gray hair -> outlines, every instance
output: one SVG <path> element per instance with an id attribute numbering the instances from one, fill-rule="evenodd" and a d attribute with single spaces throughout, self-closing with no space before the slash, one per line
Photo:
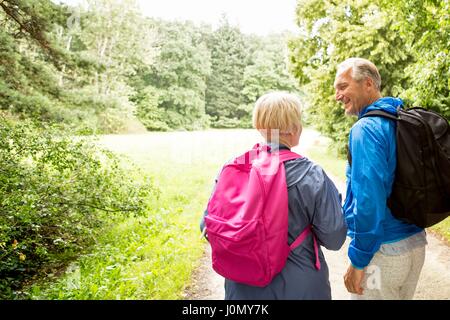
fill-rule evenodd
<path id="1" fill-rule="evenodd" d="M 379 92 L 381 89 L 381 77 L 376 67 L 373 63 L 366 59 L 360 58 L 349 58 L 343 62 L 338 65 L 337 70 L 337 75 L 341 74 L 351 68 L 352 70 L 352 78 L 357 81 L 360 81 L 366 78 L 371 78 Z"/>

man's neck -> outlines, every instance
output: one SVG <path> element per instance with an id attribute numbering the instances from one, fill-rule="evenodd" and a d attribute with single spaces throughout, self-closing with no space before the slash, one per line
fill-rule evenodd
<path id="1" fill-rule="evenodd" d="M 375 92 L 370 96 L 369 103 L 368 102 L 367 106 L 372 104 L 376 101 L 382 97 L 380 92 L 378 91 L 376 92 Z"/>

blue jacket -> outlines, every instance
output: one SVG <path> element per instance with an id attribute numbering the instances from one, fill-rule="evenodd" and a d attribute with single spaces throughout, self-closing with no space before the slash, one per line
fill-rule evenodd
<path id="1" fill-rule="evenodd" d="M 350 132 L 348 148 L 352 158 L 352 165 L 347 164 L 346 174 L 347 178 L 347 193 L 343 209 L 348 228 L 348 235 L 352 240 L 349 247 L 348 255 L 353 266 L 359 269 L 366 267 L 382 244 L 387 243 L 397 242 L 423 230 L 417 226 L 403 222 L 393 217 L 391 212 L 386 203 L 391 192 L 395 174 L 396 162 L 396 140 L 395 135 L 396 125 L 394 121 L 380 117 L 372 117 L 360 118 L 367 112 L 371 110 L 383 110 L 395 115 L 397 114 L 396 109 L 404 103 L 401 99 L 388 97 L 378 99 L 372 104 L 364 108 L 358 115 L 358 120 L 353 126 Z"/>

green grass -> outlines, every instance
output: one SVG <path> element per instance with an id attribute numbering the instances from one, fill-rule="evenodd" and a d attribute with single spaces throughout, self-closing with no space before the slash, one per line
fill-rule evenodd
<path id="1" fill-rule="evenodd" d="M 189 283 L 192 270 L 196 267 L 203 250 L 203 242 L 200 238 L 198 223 L 206 201 L 208 192 L 206 187 L 209 176 L 206 171 L 173 167 L 169 170 L 162 165 L 157 168 L 162 171 L 155 177 L 161 190 L 160 198 L 154 201 L 153 208 L 147 217 L 134 217 L 119 221 L 108 230 L 105 230 L 97 240 L 97 244 L 91 252 L 82 256 L 70 266 L 64 275 L 56 280 L 52 279 L 42 286 L 35 284 L 31 290 L 32 299 L 180 299 L 187 283 Z"/>
<path id="2" fill-rule="evenodd" d="M 83 256 L 72 264 L 66 271 L 64 276 L 42 288 L 36 284 L 32 289 L 32 297 L 38 299 L 178 299 L 184 287 L 190 276 L 190 272 L 195 266 L 201 252 L 198 247 L 198 242 L 191 227 L 182 223 L 183 219 L 178 219 L 182 212 L 161 209 L 159 213 L 154 213 L 151 218 L 130 218 L 107 231 L 98 240 L 98 244 L 90 253 Z"/>
<path id="3" fill-rule="evenodd" d="M 238 130 L 226 131 L 213 131 L 205 133 L 155 133 L 131 136 L 105 136 L 100 141 L 114 151 L 125 154 L 147 174 L 153 177 L 155 185 L 160 189 L 159 199 L 151 199 L 151 209 L 146 217 L 134 217 L 113 221 L 110 227 L 102 231 L 96 241 L 97 245 L 81 256 L 59 275 L 50 275 L 27 288 L 29 298 L 36 299 L 184 299 L 184 290 L 190 284 L 192 272 L 198 265 L 206 243 L 200 236 L 199 223 L 213 186 L 214 179 L 222 164 L 232 156 L 251 146 L 254 142 L 255 135 L 247 131 L 243 132 Z M 242 134 L 246 137 L 236 142 L 236 137 Z"/>
<path id="4" fill-rule="evenodd" d="M 341 181 L 341 182 L 345 182 L 345 170 L 347 161 L 343 158 L 339 158 L 336 153 L 329 149 L 328 142 L 322 141 L 311 146 L 307 151 L 306 156 L 318 164 L 329 174 L 335 177 Z"/>
<path id="5" fill-rule="evenodd" d="M 450 244 L 450 217 L 446 218 L 446 219 L 435 225 L 430 228 L 432 231 L 438 234 L 446 240 L 446 242 Z"/>

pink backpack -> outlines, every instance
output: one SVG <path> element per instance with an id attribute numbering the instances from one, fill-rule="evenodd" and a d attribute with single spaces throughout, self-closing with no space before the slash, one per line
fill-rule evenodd
<path id="1" fill-rule="evenodd" d="M 257 144 L 253 149 L 236 158 L 224 166 L 221 172 L 214 192 L 208 203 L 205 223 L 208 237 L 212 250 L 212 267 L 219 274 L 226 278 L 237 282 L 255 286 L 263 287 L 269 284 L 272 280 L 284 267 L 290 251 L 299 246 L 311 231 L 311 226 L 307 227 L 292 244 L 288 246 L 288 201 L 286 180 L 283 162 L 289 160 L 301 158 L 301 156 L 288 150 L 270 152 L 270 147 Z M 314 246 L 316 258 L 316 268 L 320 269 L 317 240 L 314 236 Z"/>

